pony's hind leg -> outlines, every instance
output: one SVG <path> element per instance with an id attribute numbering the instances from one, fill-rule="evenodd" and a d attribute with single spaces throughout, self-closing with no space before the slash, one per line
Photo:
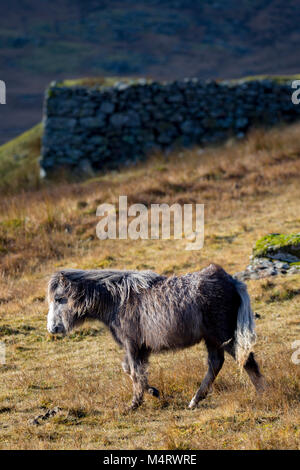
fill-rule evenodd
<path id="1" fill-rule="evenodd" d="M 260 371 L 260 370 L 259 366 L 254 357 L 254 353 L 252 351 L 248 356 L 247 360 L 244 365 L 244 368 L 253 384 L 257 392 L 258 393 L 262 393 L 265 389 L 266 384 L 265 379 L 263 375 Z"/>
<path id="2" fill-rule="evenodd" d="M 257 393 L 261 393 L 265 390 L 266 386 L 266 381 L 264 376 L 261 372 L 258 364 L 256 360 L 253 352 L 250 352 L 246 361 L 243 366 L 256 390 Z M 228 353 L 236 360 L 235 350 L 234 345 L 229 345 L 225 346 L 225 351 Z"/>
<path id="3" fill-rule="evenodd" d="M 199 401 L 204 399 L 207 395 L 214 381 L 221 369 L 223 365 L 224 361 L 224 350 L 215 347 L 207 344 L 208 356 L 208 369 L 207 373 L 202 382 L 199 388 L 189 404 L 189 408 L 192 409 L 196 407 Z"/>

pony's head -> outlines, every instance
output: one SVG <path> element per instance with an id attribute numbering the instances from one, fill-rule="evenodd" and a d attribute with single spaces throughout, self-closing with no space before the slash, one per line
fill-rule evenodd
<path id="1" fill-rule="evenodd" d="M 85 319 L 100 320 L 108 325 L 110 316 L 121 304 L 128 301 L 131 294 L 138 294 L 143 290 L 151 287 L 154 283 L 164 278 L 155 273 L 147 271 L 97 270 L 86 270 L 69 269 L 55 273 L 49 281 L 48 290 L 48 299 L 49 307 L 47 328 L 50 333 L 55 334 L 65 334 L 69 332 L 76 326 L 82 324 Z"/>
<path id="2" fill-rule="evenodd" d="M 63 271 L 55 274 L 51 279 L 48 286 L 48 302 L 49 308 L 47 320 L 47 328 L 50 334 L 67 334 L 76 326 L 82 323 L 84 319 L 82 314 L 82 310 L 76 299 L 78 290 L 78 286 L 74 285 L 66 276 Z"/>

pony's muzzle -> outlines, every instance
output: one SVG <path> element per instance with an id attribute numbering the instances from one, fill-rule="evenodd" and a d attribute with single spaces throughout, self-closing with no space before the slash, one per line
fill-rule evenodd
<path id="1" fill-rule="evenodd" d="M 57 325 L 49 327 L 48 328 L 48 332 L 51 334 L 64 334 L 66 333 L 65 329 L 63 325 Z"/>

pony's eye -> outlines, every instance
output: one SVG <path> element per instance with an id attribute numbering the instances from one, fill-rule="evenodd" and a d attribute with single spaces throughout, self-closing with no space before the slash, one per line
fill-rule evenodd
<path id="1" fill-rule="evenodd" d="M 55 302 L 60 303 L 66 303 L 66 299 L 62 297 L 55 297 Z"/>

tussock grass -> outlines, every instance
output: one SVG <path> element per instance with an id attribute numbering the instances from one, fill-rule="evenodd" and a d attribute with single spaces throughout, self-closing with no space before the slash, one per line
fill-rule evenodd
<path id="1" fill-rule="evenodd" d="M 141 409 L 131 414 L 124 412 L 131 397 L 131 381 L 121 370 L 122 353 L 104 328 L 97 324 L 89 324 L 65 338 L 51 337 L 46 332 L 47 307 L 44 298 L 47 281 L 52 271 L 63 267 L 88 268 L 150 269 L 170 274 L 178 274 L 201 269 L 212 261 L 220 264 L 231 273 L 242 270 L 246 266 L 254 242 L 267 233 L 300 231 L 299 199 L 300 141 L 299 124 L 269 131 L 255 131 L 243 142 L 228 141 L 224 146 L 178 152 L 168 156 L 156 155 L 145 163 L 118 173 L 112 172 L 82 183 L 63 183 L 4 197 L 0 200 L 0 339 L 6 343 L 7 363 L 0 367 L 0 448 L 29 449 L 133 449 L 137 448 L 156 449 L 299 449 L 299 433 L 300 367 L 291 361 L 293 341 L 300 339 L 299 305 L 300 275 L 248 282 L 248 286 L 257 318 L 258 343 L 256 347 L 257 357 L 268 380 L 268 390 L 262 397 L 256 396 L 247 376 L 241 376 L 235 363 L 228 357 L 216 382 L 213 393 L 193 411 L 187 409 L 187 405 L 206 370 L 206 354 L 202 343 L 187 350 L 152 356 L 149 382 L 160 389 L 163 398 L 158 401 L 148 395 Z M 185 251 L 185 240 L 99 241 L 96 236 L 96 206 L 102 202 L 117 202 L 119 195 L 128 195 L 128 203 L 142 202 L 149 206 L 156 202 L 192 202 L 205 203 L 205 246 L 200 252 Z M 29 423 L 32 418 L 54 407 L 61 409 L 56 415 L 35 426 Z"/>

